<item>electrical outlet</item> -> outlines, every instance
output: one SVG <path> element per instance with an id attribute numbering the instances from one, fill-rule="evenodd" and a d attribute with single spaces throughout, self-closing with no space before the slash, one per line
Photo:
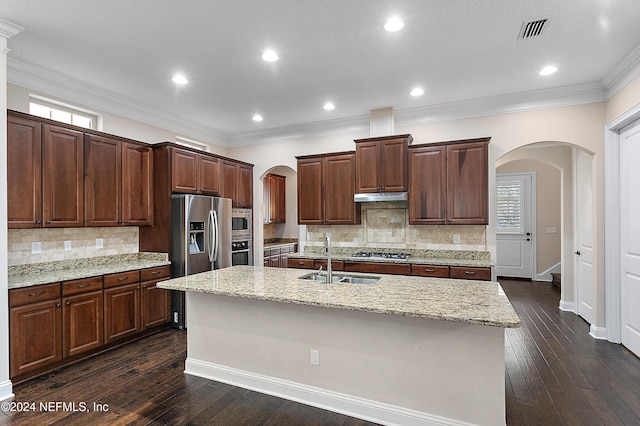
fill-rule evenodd
<path id="1" fill-rule="evenodd" d="M 311 349 L 310 352 L 310 361 L 311 365 L 319 366 L 319 350 L 315 350 Z"/>
<path id="2" fill-rule="evenodd" d="M 40 254 L 42 253 L 41 242 L 32 242 L 31 245 L 31 253 L 34 254 Z"/>
<path id="3" fill-rule="evenodd" d="M 66 251 L 70 251 L 72 250 L 71 241 L 67 240 L 68 241 L 64 241 L 64 250 Z"/>
<path id="4" fill-rule="evenodd" d="M 102 238 L 96 238 L 96 248 L 99 249 L 103 249 L 104 247 L 104 239 Z"/>
<path id="5" fill-rule="evenodd" d="M 453 234 L 453 243 L 455 244 L 459 244 L 461 243 L 460 234 Z"/>
<path id="6" fill-rule="evenodd" d="M 556 234 L 557 232 L 557 228 L 555 227 L 547 227 L 547 233 L 550 234 Z"/>

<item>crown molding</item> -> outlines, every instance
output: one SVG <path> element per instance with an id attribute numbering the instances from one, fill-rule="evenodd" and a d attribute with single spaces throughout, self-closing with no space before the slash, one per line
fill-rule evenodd
<path id="1" fill-rule="evenodd" d="M 8 57 L 7 66 L 7 82 L 54 97 L 116 115 L 126 117 L 153 126 L 206 142 L 220 146 L 229 147 L 228 136 L 217 130 L 200 124 L 196 122 L 177 117 L 173 114 L 156 108 L 149 108 L 125 97 L 120 96 L 96 86 L 75 80 L 53 70 L 46 69 L 19 61 Z"/>
<path id="2" fill-rule="evenodd" d="M 602 80 L 603 84 L 607 91 L 607 98 L 611 97 L 621 90 L 625 86 L 640 75 L 640 43 L 633 49 L 604 76 Z"/>
<path id="3" fill-rule="evenodd" d="M 13 23 L 0 18 L 0 36 L 7 39 L 17 35 L 21 32 L 25 30 L 25 28 Z"/>

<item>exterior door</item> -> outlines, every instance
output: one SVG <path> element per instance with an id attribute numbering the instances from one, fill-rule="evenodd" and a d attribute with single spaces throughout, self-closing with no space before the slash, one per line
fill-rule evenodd
<path id="1" fill-rule="evenodd" d="M 533 196 L 535 188 L 534 174 L 530 173 L 503 173 L 497 175 L 497 224 L 496 231 L 497 251 L 496 274 L 503 277 L 514 277 L 532 279 L 534 274 L 535 235 L 533 218 L 535 209 Z"/>
<path id="2" fill-rule="evenodd" d="M 576 203 L 575 216 L 575 239 L 576 278 L 577 304 L 577 313 L 586 320 L 589 324 L 593 324 L 594 318 L 595 291 L 594 280 L 594 270 L 593 266 L 594 256 L 593 221 L 593 195 L 592 172 L 593 156 L 576 149 L 574 162 L 575 168 L 575 185 Z"/>
<path id="3" fill-rule="evenodd" d="M 637 165 L 640 160 L 640 119 L 622 129 L 620 136 L 620 200 L 621 268 L 621 343 L 640 357 L 640 216 L 640 198 L 637 193 L 640 186 L 640 170 Z"/>

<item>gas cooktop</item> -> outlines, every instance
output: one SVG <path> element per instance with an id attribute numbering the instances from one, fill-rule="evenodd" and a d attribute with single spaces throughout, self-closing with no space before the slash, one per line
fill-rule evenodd
<path id="1" fill-rule="evenodd" d="M 368 252 L 362 251 L 352 255 L 352 257 L 364 258 L 379 259 L 399 259 L 404 260 L 409 258 L 412 255 L 408 253 L 396 252 Z"/>

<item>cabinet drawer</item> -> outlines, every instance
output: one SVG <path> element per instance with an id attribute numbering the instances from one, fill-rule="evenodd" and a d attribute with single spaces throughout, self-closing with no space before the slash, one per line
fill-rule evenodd
<path id="1" fill-rule="evenodd" d="M 59 283 L 42 285 L 18 289 L 13 289 L 9 291 L 10 307 L 15 307 L 33 303 L 61 298 L 61 291 Z"/>
<path id="2" fill-rule="evenodd" d="M 436 266 L 437 265 L 411 264 L 411 275 L 418 276 L 428 277 L 447 278 L 449 277 L 449 267 L 440 265 Z"/>
<path id="3" fill-rule="evenodd" d="M 147 281 L 154 280 L 162 278 L 166 278 L 170 276 L 170 265 L 165 265 L 167 266 L 162 266 L 144 269 L 140 271 L 140 281 L 144 282 Z"/>
<path id="4" fill-rule="evenodd" d="M 62 285 L 62 295 L 66 296 L 98 290 L 102 290 L 103 286 L 103 281 L 102 276 L 97 276 L 99 277 L 94 277 L 63 282 Z"/>
<path id="5" fill-rule="evenodd" d="M 468 267 L 450 266 L 450 278 L 462 279 L 483 280 L 491 281 L 491 268 L 477 267 Z"/>
<path id="6" fill-rule="evenodd" d="M 314 268 L 314 261 L 315 260 L 311 259 L 289 258 L 288 260 L 287 267 L 291 268 L 312 269 Z"/>
<path id="7" fill-rule="evenodd" d="M 401 275 L 411 275 L 411 264 L 378 263 L 362 262 L 344 262 L 344 270 L 348 272 L 358 272 L 377 273 Z"/>
<path id="8" fill-rule="evenodd" d="M 134 271 L 131 271 L 114 274 L 106 275 L 104 277 L 104 288 L 109 288 L 122 285 L 135 283 L 139 282 L 140 278 L 140 274 L 138 270 Z"/>
<path id="9" fill-rule="evenodd" d="M 344 262 L 340 260 L 332 260 L 331 265 L 332 263 L 332 270 L 337 271 L 343 271 L 344 269 Z M 318 269 L 322 266 L 323 270 L 326 270 L 327 266 L 327 260 L 325 259 L 315 259 L 314 264 L 314 269 Z"/>
<path id="10" fill-rule="evenodd" d="M 271 248 L 265 248 L 264 251 L 264 256 L 267 257 L 280 254 L 280 247 L 273 247 Z"/>

